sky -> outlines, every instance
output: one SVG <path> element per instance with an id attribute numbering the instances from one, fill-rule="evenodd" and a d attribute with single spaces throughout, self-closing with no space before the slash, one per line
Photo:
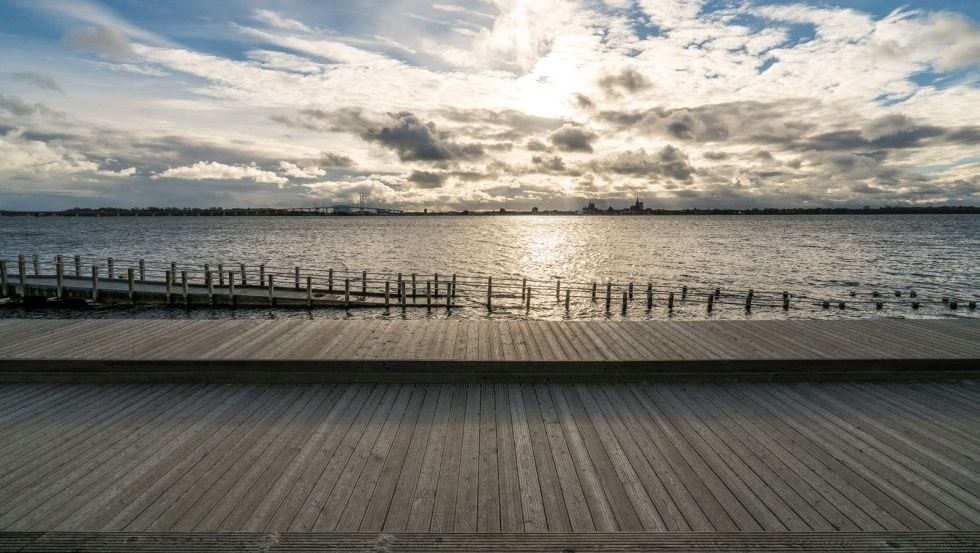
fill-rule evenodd
<path id="1" fill-rule="evenodd" d="M 980 6 L 976 0 L 917 1 L 781 2 L 762 0 L 439 0 L 277 1 L 215 0 L 0 0 L 0 209 L 60 209 L 78 207 L 301 207 L 356 203 L 413 210 L 579 208 L 589 201 L 622 207 L 639 198 L 653 208 L 722 208 L 909 205 L 980 205 Z"/>

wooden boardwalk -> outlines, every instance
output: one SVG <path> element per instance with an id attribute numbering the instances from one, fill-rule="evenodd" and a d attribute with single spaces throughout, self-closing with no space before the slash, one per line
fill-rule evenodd
<path id="1" fill-rule="evenodd" d="M 381 533 L 559 534 L 627 533 L 721 533 L 720 544 L 732 533 L 783 535 L 813 532 L 843 532 L 842 544 L 857 532 L 951 532 L 974 544 L 980 525 L 980 384 L 964 382 L 759 384 L 460 384 L 164 385 L 5 384 L 0 391 L 0 531 L 251 532 L 364 533 L 376 541 Z"/>
<path id="2" fill-rule="evenodd" d="M 328 320 L 128 320 L 0 320 L 0 381 L 186 381 L 190 380 L 295 382 L 420 381 L 566 380 L 591 382 L 614 380 L 820 379 L 980 377 L 980 319 L 933 320 L 877 319 L 873 320 L 671 321 Z"/>

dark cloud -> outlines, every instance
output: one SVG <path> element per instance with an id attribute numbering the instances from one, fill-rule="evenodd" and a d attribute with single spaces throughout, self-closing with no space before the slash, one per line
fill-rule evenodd
<path id="1" fill-rule="evenodd" d="M 74 48 L 94 51 L 120 57 L 127 57 L 133 54 L 131 45 L 125 34 L 119 29 L 112 27 L 88 27 L 68 32 L 63 39 L 63 43 L 67 46 Z"/>
<path id="2" fill-rule="evenodd" d="M 622 152 L 594 162 L 590 165 L 597 172 L 610 172 L 623 175 L 642 177 L 666 177 L 680 181 L 689 181 L 696 170 L 690 163 L 686 154 L 677 148 L 667 145 L 655 153 L 648 153 L 643 149 Z"/>
<path id="3" fill-rule="evenodd" d="M 608 75 L 603 77 L 598 81 L 598 85 L 608 94 L 613 95 L 617 95 L 622 91 L 633 93 L 651 87 L 651 82 L 636 70 L 628 68 L 617 74 Z"/>
<path id="4" fill-rule="evenodd" d="M 320 131 L 352 133 L 369 142 L 375 142 L 396 151 L 401 161 L 443 161 L 478 158 L 484 155 L 484 146 L 479 143 L 461 143 L 451 140 L 449 134 L 437 130 L 435 123 L 423 121 L 410 112 L 388 113 L 379 120 L 366 116 L 362 110 L 353 107 L 332 111 L 310 109 L 304 110 L 294 117 L 279 115 L 272 116 L 273 120 L 288 126 Z"/>
<path id="5" fill-rule="evenodd" d="M 437 172 L 421 171 L 416 171 L 412 172 L 408 178 L 408 180 L 416 184 L 420 188 L 424 188 L 428 189 L 441 187 L 445 182 L 448 176 L 446 173 Z"/>
<path id="6" fill-rule="evenodd" d="M 721 151 L 708 151 L 703 154 L 705 158 L 715 161 L 725 160 L 729 157 L 728 153 Z"/>
<path id="7" fill-rule="evenodd" d="M 548 151 L 551 149 L 545 144 L 537 139 L 529 139 L 526 145 L 526 149 L 530 151 Z"/>
<path id="8" fill-rule="evenodd" d="M 349 168 L 354 166 L 354 162 L 352 158 L 344 155 L 326 152 L 322 152 L 319 161 L 319 166 L 327 168 Z"/>
<path id="9" fill-rule="evenodd" d="M 532 156 L 532 163 L 536 168 L 550 172 L 563 172 L 566 170 L 566 166 L 562 158 L 558 156 Z"/>
<path id="10" fill-rule="evenodd" d="M 64 91 L 60 84 L 51 77 L 40 73 L 30 72 L 19 72 L 11 74 L 11 79 L 28 83 L 45 90 L 50 90 L 64 93 Z"/>
<path id="11" fill-rule="evenodd" d="M 495 110 L 485 109 L 458 109 L 449 108 L 436 111 L 433 115 L 441 120 L 461 125 L 453 129 L 455 133 L 476 139 L 516 141 L 532 135 L 553 130 L 562 126 L 567 121 L 551 118 L 531 115 L 512 109 Z"/>
<path id="12" fill-rule="evenodd" d="M 580 126 L 566 125 L 551 134 L 549 138 L 552 144 L 560 150 L 566 151 L 593 152 L 591 142 L 596 138 L 596 134 Z"/>
<path id="13" fill-rule="evenodd" d="M 594 102 L 587 96 L 577 92 L 574 96 L 575 103 L 582 109 L 590 110 L 594 108 L 595 106 Z"/>

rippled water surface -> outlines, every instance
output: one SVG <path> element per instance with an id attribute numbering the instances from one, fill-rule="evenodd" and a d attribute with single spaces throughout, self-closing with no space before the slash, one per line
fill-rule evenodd
<path id="1" fill-rule="evenodd" d="M 161 267 L 173 260 L 190 265 L 262 263 L 272 266 L 382 272 L 431 273 L 528 278 L 539 280 L 637 282 L 638 289 L 631 316 L 663 318 L 662 298 L 656 298 L 654 311 L 646 314 L 642 289 L 651 281 L 660 289 L 689 285 L 692 289 L 721 287 L 731 297 L 716 308 L 713 317 L 746 316 L 736 305 L 738 294 L 753 288 L 760 297 L 784 290 L 807 297 L 788 316 L 923 316 L 950 315 L 938 300 L 947 296 L 963 303 L 976 298 L 980 275 L 980 215 L 826 216 L 682 216 L 604 217 L 544 216 L 320 217 L 0 218 L 0 255 L 9 259 L 22 252 L 49 259 L 58 254 L 97 258 L 146 259 L 148 264 Z M 532 306 L 532 315 L 557 318 L 566 314 L 548 284 L 549 292 L 539 291 L 541 303 Z M 569 314 L 574 317 L 603 316 L 603 306 L 590 305 L 584 288 L 574 296 Z M 892 292 L 917 289 L 924 308 L 913 314 Z M 676 308 L 676 316 L 704 316 L 704 306 L 693 300 Z M 822 311 L 818 299 L 847 299 L 853 309 Z M 495 316 L 524 316 L 513 301 L 501 300 Z M 889 303 L 878 313 L 870 303 L 872 291 L 879 291 Z M 199 310 L 195 313 L 163 316 L 228 316 L 222 311 Z M 268 310 L 240 310 L 235 316 L 271 316 Z M 458 311 L 457 316 L 485 316 L 476 306 Z M 757 308 L 751 317 L 786 316 L 778 308 L 768 314 Z M 127 313 L 160 316 L 162 310 L 141 308 Z M 311 316 L 279 310 L 274 316 Z M 964 306 L 955 315 L 973 316 Z M 333 311 L 314 316 L 344 316 Z M 380 316 L 373 311 L 354 316 Z"/>

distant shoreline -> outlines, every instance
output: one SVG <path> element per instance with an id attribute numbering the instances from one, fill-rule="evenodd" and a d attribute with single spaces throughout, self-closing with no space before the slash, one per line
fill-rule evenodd
<path id="1" fill-rule="evenodd" d="M 0 217 L 139 217 L 184 216 L 271 216 L 322 217 L 381 216 L 477 216 L 521 215 L 528 216 L 686 216 L 715 215 L 882 215 L 905 214 L 980 214 L 980 206 L 896 207 L 873 208 L 763 208 L 741 209 L 644 209 L 640 210 L 629 208 L 614 210 L 535 210 L 531 211 L 503 210 L 471 210 L 432 212 L 418 211 L 401 211 L 369 208 L 362 211 L 354 208 L 340 212 L 329 212 L 324 208 L 115 208 L 51 210 L 0 210 Z"/>

